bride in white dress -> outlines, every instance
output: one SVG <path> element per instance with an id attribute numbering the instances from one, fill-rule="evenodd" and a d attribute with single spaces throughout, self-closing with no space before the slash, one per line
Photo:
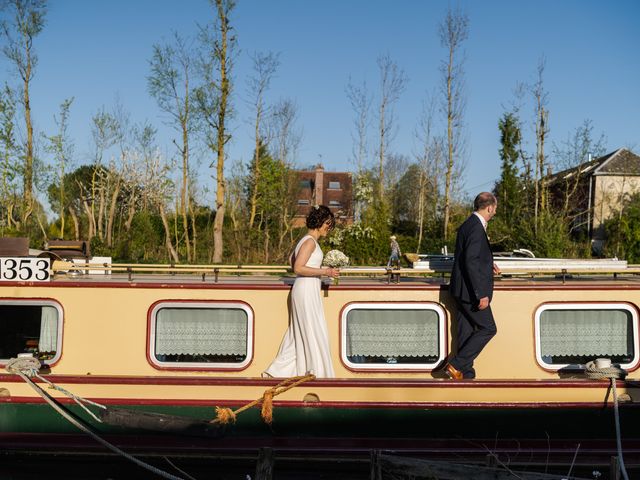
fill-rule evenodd
<path id="1" fill-rule="evenodd" d="M 327 235 L 335 225 L 335 218 L 327 206 L 314 206 L 306 221 L 308 232 L 298 243 L 292 255 L 292 264 L 296 277 L 291 293 L 289 325 L 275 359 L 262 375 L 266 377 L 290 377 L 312 373 L 319 378 L 335 377 L 331 359 L 327 328 L 321 297 L 321 276 L 338 277 L 339 269 L 322 266 L 323 254 L 318 244 L 318 239 Z"/>

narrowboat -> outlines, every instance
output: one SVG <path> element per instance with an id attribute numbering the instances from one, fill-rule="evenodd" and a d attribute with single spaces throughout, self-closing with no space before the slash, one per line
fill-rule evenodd
<path id="1" fill-rule="evenodd" d="M 116 265 L 103 259 L 77 263 L 38 257 L 0 258 L 0 443 L 5 452 L 94 453 L 105 449 L 69 419 L 82 423 L 99 437 L 129 453 L 174 455 L 233 454 L 265 446 L 288 452 L 366 452 L 379 448 L 442 459 L 506 454 L 512 462 L 608 462 L 621 448 L 628 465 L 640 464 L 640 345 L 639 341 L 640 269 L 616 260 L 590 261 L 498 260 L 503 274 L 496 279 L 492 307 L 499 331 L 476 361 L 477 379 L 454 381 L 443 375 L 442 368 L 455 345 L 455 305 L 448 293 L 446 258 L 435 267 L 423 258 L 411 268 L 345 268 L 338 282 L 324 282 L 322 294 L 336 378 L 264 379 L 261 374 L 276 354 L 288 322 L 288 299 L 294 276 L 284 267 L 202 265 Z M 10 367 L 14 358 L 37 360 L 32 378 Z M 236 412 L 231 422 L 220 413 Z"/>

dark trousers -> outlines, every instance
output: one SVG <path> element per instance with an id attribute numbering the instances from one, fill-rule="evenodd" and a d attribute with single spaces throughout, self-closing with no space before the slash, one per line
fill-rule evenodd
<path id="1" fill-rule="evenodd" d="M 458 309 L 457 316 L 457 352 L 455 356 L 449 360 L 450 364 L 463 373 L 464 378 L 475 378 L 475 371 L 473 368 L 473 363 L 484 347 L 496 334 L 497 330 L 490 306 L 483 310 L 478 310 L 476 306 L 456 299 Z"/>

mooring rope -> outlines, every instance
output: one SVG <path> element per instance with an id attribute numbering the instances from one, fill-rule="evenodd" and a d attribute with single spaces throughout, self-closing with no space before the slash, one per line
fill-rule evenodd
<path id="1" fill-rule="evenodd" d="M 616 379 L 625 379 L 627 372 L 623 369 L 613 365 L 610 367 L 600 368 L 595 365 L 595 362 L 591 361 L 585 365 L 585 374 L 587 378 L 594 379 L 610 379 L 613 394 L 614 404 L 614 414 L 616 434 L 617 449 L 621 472 L 625 480 L 629 480 L 628 474 L 625 467 L 623 456 L 621 440 L 621 431 L 620 424 L 618 400 L 616 384 Z"/>
<path id="2" fill-rule="evenodd" d="M 156 467 L 140 460 L 107 441 L 102 438 L 87 425 L 67 411 L 60 405 L 44 390 L 37 385 L 31 378 L 36 377 L 41 378 L 38 372 L 41 365 L 39 360 L 33 357 L 19 357 L 8 361 L 5 368 L 8 372 L 19 376 L 55 410 L 67 420 L 79 429 L 110 450 L 120 455 L 141 467 L 169 480 L 185 480 L 180 477 L 175 476 Z M 61 392 L 65 389 L 55 388 Z M 75 396 L 71 397 L 80 399 L 81 397 Z M 54 385 L 47 381 L 48 385 Z"/>
<path id="3" fill-rule="evenodd" d="M 315 375 L 311 374 L 301 376 L 291 377 L 281 382 L 276 386 L 265 391 L 261 397 L 235 410 L 225 407 L 216 407 L 216 418 L 209 423 L 227 424 L 236 422 L 237 415 L 257 405 L 262 404 L 261 415 L 264 422 L 270 425 L 273 420 L 273 406 L 272 402 L 274 397 L 291 389 L 305 382 L 316 379 Z"/>

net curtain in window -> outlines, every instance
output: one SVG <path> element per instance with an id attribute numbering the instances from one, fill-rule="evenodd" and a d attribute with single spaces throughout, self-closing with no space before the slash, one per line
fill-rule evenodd
<path id="1" fill-rule="evenodd" d="M 58 317 L 58 310 L 51 306 L 43 306 L 41 309 L 40 335 L 38 345 L 39 352 L 55 352 L 57 347 Z"/>
<path id="2" fill-rule="evenodd" d="M 422 309 L 418 310 L 354 309 L 348 313 L 346 335 L 346 355 L 351 356 L 357 355 L 370 356 L 438 356 L 438 315 L 435 311 Z"/>
<path id="3" fill-rule="evenodd" d="M 540 318 L 540 343 L 542 356 L 611 356 L 632 354 L 632 334 L 630 330 L 630 323 L 631 313 L 625 310 L 550 310 L 542 311 Z"/>
<path id="4" fill-rule="evenodd" d="M 247 355 L 247 328 L 248 320 L 247 313 L 241 309 L 234 309 L 212 308 L 207 309 L 185 308 L 163 308 L 158 311 L 156 318 L 155 347 L 155 353 L 159 355 Z"/>

